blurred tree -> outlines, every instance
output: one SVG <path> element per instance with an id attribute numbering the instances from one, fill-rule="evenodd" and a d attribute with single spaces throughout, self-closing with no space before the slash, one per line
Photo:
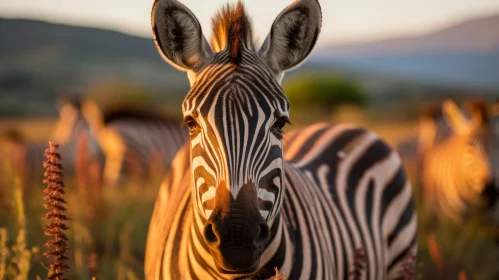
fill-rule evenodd
<path id="1" fill-rule="evenodd" d="M 103 109 L 107 109 L 117 107 L 134 107 L 147 106 L 151 105 L 150 96 L 148 89 L 138 84 L 117 79 L 107 78 L 93 84 L 88 90 L 88 97 L 96 101 Z"/>
<path id="2" fill-rule="evenodd" d="M 304 109 L 319 109 L 325 111 L 331 111 L 343 105 L 352 105 L 365 106 L 368 100 L 368 97 L 358 85 L 351 81 L 340 77 L 303 77 L 292 80 L 284 85 L 284 89 L 290 101 L 293 108 Z"/>

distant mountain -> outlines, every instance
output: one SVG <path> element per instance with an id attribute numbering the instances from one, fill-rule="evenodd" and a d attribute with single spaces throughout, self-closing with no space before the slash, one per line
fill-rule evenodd
<path id="1" fill-rule="evenodd" d="M 119 32 L 100 29 L 49 23 L 35 20 L 15 19 L 6 19 L 0 18 L 0 40 L 3 42 L 0 45 L 0 58 L 12 57 L 16 59 L 29 56 L 37 52 L 42 52 L 57 51 L 58 56 L 70 57 L 111 58 L 121 58 L 126 57 L 143 59 L 155 62 L 158 60 L 158 55 L 153 43 L 152 39 L 148 39 L 130 36 Z"/>
<path id="2" fill-rule="evenodd" d="M 416 82 L 423 83 L 431 83 L 446 86 L 462 87 L 479 90 L 498 92 L 499 86 L 499 14 L 468 20 L 424 35 L 395 38 L 376 41 L 334 45 L 329 45 L 318 50 L 310 60 L 313 64 L 328 67 L 334 66 L 343 69 L 365 73 L 378 73 Z"/>
<path id="3" fill-rule="evenodd" d="M 416 53 L 420 54 L 449 53 L 492 53 L 499 52 L 499 14 L 467 20 L 426 34 L 413 36 L 385 39 L 372 42 L 365 42 L 342 44 L 335 44 L 322 48 L 315 53 L 318 54 L 332 54 L 338 56 L 352 56 L 360 55 L 364 56 L 383 55 L 410 55 Z"/>
<path id="4" fill-rule="evenodd" d="M 100 29 L 49 23 L 35 20 L 17 19 L 0 19 L 0 113 L 20 107 L 27 112 L 37 110 L 47 112 L 52 112 L 55 104 L 54 100 L 63 90 L 76 85 L 88 85 L 100 80 L 109 78 L 121 80 L 142 85 L 165 94 L 178 94 L 179 88 L 184 93 L 188 86 L 186 75 L 174 69 L 162 60 L 151 38 L 144 38 L 127 35 L 119 32 Z M 43 104 L 50 104 L 50 107 L 40 109 Z"/>
<path id="5" fill-rule="evenodd" d="M 146 86 L 159 99 L 168 100 L 177 105 L 188 89 L 186 74 L 174 69 L 161 59 L 151 38 L 143 38 L 107 30 L 50 23 L 34 20 L 0 18 L 0 115 L 55 114 L 55 100 L 63 90 L 76 85 L 87 85 L 99 80 L 111 78 Z M 312 69 L 320 69 L 320 73 L 346 73 L 364 85 L 368 93 L 373 94 L 381 92 L 400 92 L 397 97 L 408 93 L 400 89 L 409 86 L 414 89 L 414 84 L 423 85 L 429 84 L 473 89 L 499 91 L 499 19 L 499 15 L 465 22 L 425 35 L 348 45 L 332 45 L 315 51 L 305 67 L 290 75 L 300 75 Z"/>

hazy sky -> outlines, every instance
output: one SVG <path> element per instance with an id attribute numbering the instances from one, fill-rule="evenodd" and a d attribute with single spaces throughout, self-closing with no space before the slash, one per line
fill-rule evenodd
<path id="1" fill-rule="evenodd" d="M 419 33 L 452 23 L 462 19 L 484 14 L 499 13 L 499 0 L 494 0 L 320 0 L 323 12 L 323 28 L 319 43 L 363 40 L 409 33 Z M 50 21 L 94 26 L 115 29 L 129 33 L 145 36 L 151 36 L 150 21 L 150 10 L 154 0 L 0 0 L 0 17 L 23 17 L 43 19 Z M 253 20 L 257 36 L 261 41 L 266 36 L 271 24 L 276 16 L 284 7 L 293 2 L 292 0 L 245 0 L 246 5 Z M 210 18 L 220 5 L 231 0 L 182 0 L 199 18 L 206 36 L 211 33 Z"/>

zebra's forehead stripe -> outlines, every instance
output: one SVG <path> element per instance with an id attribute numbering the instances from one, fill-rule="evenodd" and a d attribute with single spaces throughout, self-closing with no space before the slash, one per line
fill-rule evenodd
<path id="1" fill-rule="evenodd" d="M 260 155 L 271 150 L 268 146 L 273 144 L 269 140 L 268 136 L 262 139 L 254 151 L 255 145 L 262 129 L 268 130 L 274 119 L 273 115 L 270 111 L 265 113 L 261 106 L 256 106 L 259 115 L 257 119 L 256 129 L 257 133 L 252 137 L 250 151 L 241 155 L 236 151 L 241 144 L 241 135 L 236 135 L 236 132 L 242 133 L 243 146 L 241 151 L 245 151 L 249 140 L 249 135 L 247 129 L 240 129 L 238 118 L 243 120 L 242 121 L 246 127 L 248 123 L 248 115 L 244 109 L 248 109 L 247 112 L 252 113 L 252 105 L 258 103 L 254 94 L 249 94 L 251 89 L 243 82 L 241 82 L 236 85 L 224 85 L 217 90 L 216 97 L 212 98 L 211 108 L 208 111 L 208 118 L 206 122 L 213 130 L 212 132 L 217 142 L 225 144 L 226 149 L 219 148 L 220 165 L 227 170 L 221 170 L 221 177 L 225 177 L 226 182 L 234 197 L 236 197 L 240 186 L 249 178 L 253 178 L 253 181 L 258 180 L 255 173 L 265 161 Z M 268 103 L 270 108 L 275 107 L 276 103 L 269 100 L 262 91 L 258 91 L 258 95 L 264 98 Z M 258 162 L 251 164 L 245 162 L 250 159 L 246 157 L 253 153 L 257 154 Z M 222 132 L 217 127 L 217 121 L 221 121 L 216 117 L 221 115 L 222 127 Z M 246 105 L 241 104 L 242 98 L 250 100 Z M 222 110 L 218 111 L 220 97 L 223 105 Z M 224 92 L 228 89 L 236 92 L 231 94 Z M 237 175 L 233 178 L 227 177 L 228 174 Z M 230 139 L 235 140 L 236 143 L 231 143 Z M 224 142 L 220 135 L 224 135 Z M 254 88 L 260 90 L 259 86 Z M 235 112 L 238 112 L 237 118 Z M 251 168 L 242 168 L 246 166 Z M 225 163 L 229 163 L 228 167 Z"/>

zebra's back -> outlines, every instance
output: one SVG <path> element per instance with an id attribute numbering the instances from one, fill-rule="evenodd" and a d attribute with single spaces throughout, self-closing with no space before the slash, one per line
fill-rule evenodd
<path id="1" fill-rule="evenodd" d="M 108 124 L 108 129 L 119 136 L 124 146 L 124 154 L 115 159 L 109 157 L 105 160 L 114 161 L 112 160 L 121 161 L 119 170 L 119 174 L 114 174 L 112 179 L 108 178 L 110 182 L 122 180 L 128 176 L 137 176 L 144 178 L 151 174 L 153 168 L 157 168 L 162 173 L 168 167 L 178 151 L 187 141 L 188 135 L 186 130 L 177 123 L 170 123 L 158 121 L 117 120 Z"/>
<path id="2" fill-rule="evenodd" d="M 284 205 L 286 216 L 296 220 L 304 213 L 307 221 L 313 221 L 315 235 L 312 239 L 316 248 L 329 248 L 322 251 L 322 266 L 318 263 L 310 271 L 319 271 L 323 269 L 325 274 L 320 275 L 312 274 L 312 278 L 319 279 L 329 271 L 337 279 L 346 279 L 353 269 L 355 255 L 360 249 L 366 252 L 367 279 L 392 279 L 402 276 L 402 263 L 416 252 L 416 238 L 417 224 L 411 186 L 406 177 L 398 155 L 391 149 L 374 133 L 351 125 L 330 125 L 322 123 L 307 128 L 297 133 L 292 141 L 288 141 L 284 147 L 286 159 L 292 163 L 287 167 L 296 170 L 287 172 L 287 198 Z M 303 223 L 300 232 L 305 232 L 306 226 L 311 227 L 312 223 Z M 335 259 L 335 272 L 327 263 Z M 302 197 L 307 203 L 297 203 Z"/>

